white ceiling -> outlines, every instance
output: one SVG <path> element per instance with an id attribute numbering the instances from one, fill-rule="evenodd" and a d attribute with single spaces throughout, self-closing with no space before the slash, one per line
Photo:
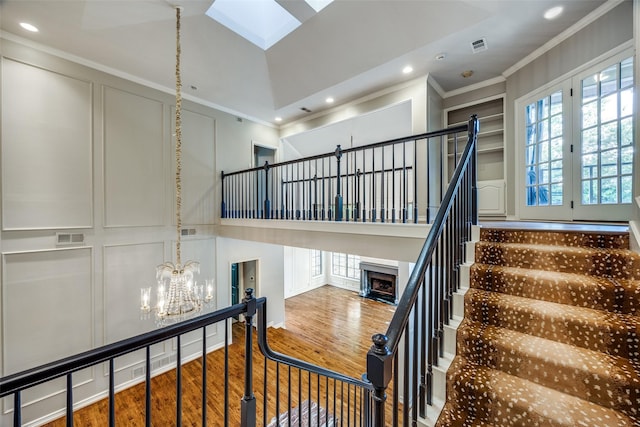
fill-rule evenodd
<path id="1" fill-rule="evenodd" d="M 270 49 L 264 51 L 206 16 L 211 0 L 0 0 L 0 24 L 4 37 L 26 39 L 82 59 L 86 63 L 170 90 L 174 87 L 175 53 L 175 4 L 183 5 L 182 36 L 182 71 L 185 96 L 245 117 L 273 123 L 275 116 L 282 116 L 285 123 L 305 115 L 301 107 L 317 112 L 328 107 L 323 100 L 330 95 L 340 104 L 403 81 L 428 74 L 447 92 L 500 76 L 509 68 L 606 2 L 599 0 L 336 0 Z M 300 0 L 277 0 L 294 14 L 308 15 Z M 564 14 L 549 22 L 542 17 L 545 10 L 556 5 L 564 5 Z M 488 50 L 473 55 L 470 42 L 486 37 Z M 40 33 L 28 33 L 17 25 L 25 20 L 39 27 Z M 401 70 L 408 63 L 415 69 L 412 75 L 402 75 Z M 459 74 L 468 68 L 475 74 L 466 80 Z M 447 54 L 444 60 L 436 62 L 435 57 L 440 52 Z"/>

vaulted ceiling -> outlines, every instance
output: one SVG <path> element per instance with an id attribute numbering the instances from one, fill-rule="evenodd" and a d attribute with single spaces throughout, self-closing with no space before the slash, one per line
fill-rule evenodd
<path id="1" fill-rule="evenodd" d="M 314 112 L 327 108 L 325 97 L 332 96 L 338 104 L 427 73 L 447 92 L 500 76 L 512 66 L 607 2 L 602 0 L 336 0 L 266 51 L 204 15 L 212 0 L 0 0 L 1 31 L 5 38 L 24 40 L 56 50 L 69 57 L 128 78 L 172 90 L 174 86 L 175 54 L 175 5 L 183 5 L 182 34 L 182 71 L 185 96 L 238 115 L 272 123 L 277 115 L 287 122 L 304 116 L 301 106 Z M 563 13 L 553 21 L 542 18 L 545 10 L 558 5 L 565 7 Z M 473 54 L 470 42 L 485 38 L 488 49 Z M 20 22 L 28 22 L 39 27 L 39 33 L 28 33 L 18 26 Z M 302 0 L 277 0 L 284 8 L 294 10 Z M 411 64 L 414 72 L 406 76 L 401 70 Z M 473 69 L 473 76 L 465 78 L 460 73 Z M 441 61 L 435 58 L 441 53 L 446 56 Z M 250 3 L 256 0 L 236 0 Z"/>

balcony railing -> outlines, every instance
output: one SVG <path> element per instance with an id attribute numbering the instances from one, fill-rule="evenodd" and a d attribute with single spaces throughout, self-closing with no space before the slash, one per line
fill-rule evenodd
<path id="1" fill-rule="evenodd" d="M 338 144 L 334 152 L 272 164 L 267 163 L 254 168 L 228 173 L 222 172 L 222 199 L 221 218 L 334 221 L 407 223 L 430 222 L 432 214 L 436 210 L 443 195 L 443 185 L 446 181 L 446 163 L 441 161 L 447 135 L 457 141 L 462 133 L 461 143 L 466 141 L 467 124 L 455 127 L 408 137 L 395 139 L 359 147 L 344 149 Z"/>
<path id="2" fill-rule="evenodd" d="M 463 129 L 467 134 L 466 143 L 425 242 L 388 329 L 372 337 L 373 344 L 367 356 L 367 372 L 362 379 L 346 376 L 273 351 L 267 341 L 266 298 L 255 298 L 249 289 L 242 303 L 19 373 L 0 378 L 0 398 L 13 397 L 13 427 L 22 426 L 22 393 L 35 386 L 62 377 L 66 378 L 66 426 L 74 426 L 73 376 L 81 370 L 104 363 L 109 379 L 108 391 L 108 426 L 114 426 L 116 417 L 114 365 L 118 357 L 140 350 L 145 352 L 144 424 L 152 426 L 151 345 L 170 339 L 176 339 L 177 362 L 175 369 L 176 402 L 175 407 L 175 425 L 181 426 L 183 421 L 181 336 L 193 331 L 202 330 L 201 385 L 201 425 L 206 426 L 209 421 L 207 375 L 207 326 L 219 324 L 224 328 L 224 392 L 214 397 L 223 415 L 213 420 L 216 425 L 230 425 L 229 407 L 236 407 L 240 398 L 239 417 L 242 427 L 291 425 L 295 410 L 309 412 L 309 426 L 381 426 L 413 425 L 425 415 L 432 398 L 433 369 L 443 351 L 443 329 L 452 316 L 452 298 L 459 285 L 461 265 L 464 261 L 464 245 L 470 238 L 471 226 L 477 222 L 476 156 L 477 119 L 475 115 Z M 243 373 L 244 383 L 242 396 L 230 396 L 228 358 L 230 319 L 243 313 L 245 321 Z M 270 168 L 266 166 L 264 187 L 259 186 L 259 175 L 229 174 L 225 187 L 239 197 L 233 186 L 248 186 L 248 180 L 258 180 L 252 190 L 255 203 L 233 204 L 235 214 L 252 211 L 252 215 L 273 218 L 270 195 L 268 172 Z M 377 209 L 393 199 L 382 198 L 369 205 L 359 205 L 371 220 L 393 219 L 394 206 L 402 212 L 408 210 L 410 204 L 388 205 L 383 209 Z M 279 217 L 300 213 L 301 218 L 311 219 L 315 216 L 314 201 L 320 201 L 308 192 L 304 203 L 288 205 L 278 210 Z M 257 315 L 257 345 L 264 357 L 261 391 L 253 382 L 259 366 L 254 350 L 254 319 Z M 329 184 L 333 178 L 338 198 L 344 181 L 353 178 L 348 169 L 343 174 L 340 166 L 323 178 Z M 340 200 L 336 200 L 331 210 L 322 209 L 326 217 L 362 220 L 356 214 L 340 208 Z M 410 139 L 415 144 L 419 140 L 461 133 L 461 128 L 457 127 Z M 368 170 L 377 184 L 388 181 L 387 168 L 382 162 L 380 171 Z M 277 181 L 283 189 L 293 181 L 292 176 L 280 171 Z M 366 148 L 372 150 L 401 143 L 397 140 Z M 300 184 L 309 185 L 304 174 L 296 177 Z M 356 204 L 366 199 L 360 196 L 347 199 Z M 404 165 L 401 171 L 415 170 L 415 164 Z M 389 170 L 396 174 L 396 165 L 393 159 Z M 279 205 L 287 199 L 275 198 Z M 291 168 L 292 162 L 278 167 Z M 410 215 L 402 213 L 401 220 Z M 392 402 L 387 402 L 388 391 Z M 305 158 L 301 164 L 312 161 Z"/>

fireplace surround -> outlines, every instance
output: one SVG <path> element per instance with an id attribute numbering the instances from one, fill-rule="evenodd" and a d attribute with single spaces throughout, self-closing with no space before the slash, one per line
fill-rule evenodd
<path id="1" fill-rule="evenodd" d="M 393 266 L 379 264 L 366 262 L 360 262 L 361 279 L 360 288 L 360 296 L 391 304 L 396 305 L 398 301 L 398 291 L 397 280 L 398 268 Z"/>

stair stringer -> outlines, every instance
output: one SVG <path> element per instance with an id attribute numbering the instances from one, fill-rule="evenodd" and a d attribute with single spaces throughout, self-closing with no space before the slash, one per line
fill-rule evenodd
<path id="1" fill-rule="evenodd" d="M 472 226 L 471 241 L 465 242 L 465 263 L 460 266 L 460 284 L 459 289 L 453 296 L 453 317 L 448 324 L 444 328 L 444 351 L 443 356 L 438 358 L 438 365 L 433 367 L 432 404 L 427 406 L 426 417 L 418 419 L 418 425 L 422 427 L 434 427 L 445 403 L 446 399 L 446 378 L 447 372 L 456 354 L 457 331 L 464 317 L 464 296 L 468 290 L 470 285 L 470 269 L 475 261 L 475 245 L 480 239 L 480 226 Z"/>

